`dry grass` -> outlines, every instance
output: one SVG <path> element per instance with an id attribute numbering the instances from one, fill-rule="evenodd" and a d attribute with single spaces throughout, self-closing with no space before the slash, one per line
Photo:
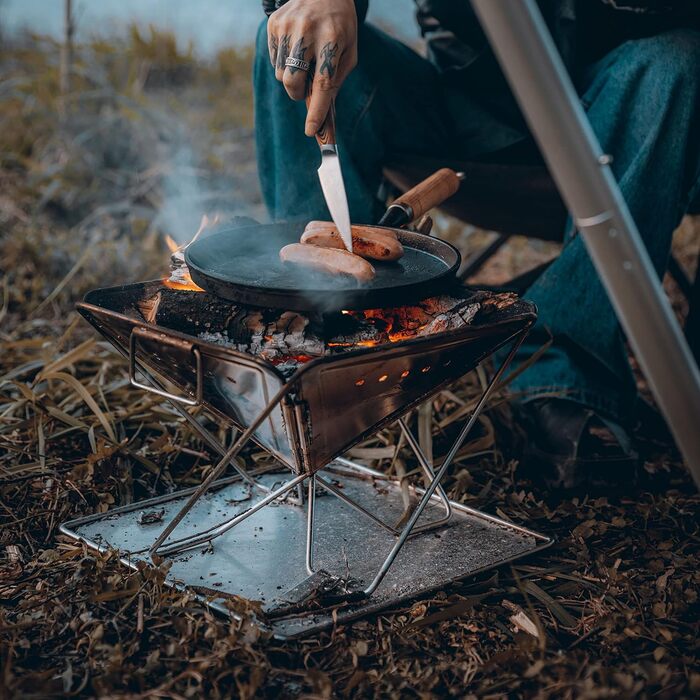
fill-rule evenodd
<path id="1" fill-rule="evenodd" d="M 240 625 L 217 617 L 188 595 L 163 588 L 164 570 L 124 571 L 114 554 L 99 556 L 56 536 L 61 521 L 197 483 L 215 459 L 164 403 L 129 389 L 125 363 L 76 318 L 72 304 L 89 288 L 157 275 L 165 252 L 159 240 L 165 177 L 172 163 L 168 137 L 188 123 L 186 112 L 164 120 L 161 111 L 173 96 L 146 68 L 161 52 L 141 36 L 130 58 L 109 44 L 95 45 L 79 55 L 83 72 L 68 123 L 59 122 L 55 86 L 56 47 L 48 42 L 3 51 L 0 145 L 0 268 L 0 685 L 6 697 L 434 697 L 690 697 L 700 692 L 700 673 L 697 666 L 698 495 L 672 449 L 650 445 L 645 482 L 636 492 L 614 497 L 563 496 L 546 492 L 520 475 L 508 452 L 515 431 L 504 396 L 497 396 L 481 424 L 480 438 L 464 448 L 449 480 L 451 497 L 557 537 L 554 547 L 523 562 L 462 583 L 432 597 L 305 641 L 283 645 L 263 637 L 246 618 Z M 420 432 L 431 434 L 438 459 L 456 424 L 451 421 L 474 399 L 481 379 L 476 375 L 433 401 L 432 412 L 422 412 Z M 206 134 L 221 117 L 219 99 L 197 102 L 204 126 L 192 132 L 207 145 L 203 176 L 235 183 L 241 175 L 222 168 L 215 154 L 231 138 L 251 138 L 244 118 L 233 130 Z M 230 81 L 226 69 L 200 65 L 173 46 L 158 79 L 176 62 L 181 94 L 205 96 L 214 70 Z M 393 445 L 395 431 L 387 430 L 363 447 Z M 392 468 L 409 472 L 415 467 L 406 456 Z"/>

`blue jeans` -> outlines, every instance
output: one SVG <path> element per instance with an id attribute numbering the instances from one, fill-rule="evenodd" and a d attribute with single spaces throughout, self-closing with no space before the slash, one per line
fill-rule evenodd
<path id="1" fill-rule="evenodd" d="M 700 191 L 700 32 L 680 29 L 623 44 L 586 70 L 577 88 L 604 151 L 614 156 L 612 167 L 659 276 L 666 268 L 673 231 Z M 518 142 L 518 134 L 502 130 L 497 143 L 491 134 L 483 134 L 483 153 L 473 153 L 474 136 L 479 130 L 477 105 L 466 96 L 451 89 L 428 61 L 378 30 L 364 24 L 359 34 L 359 63 L 337 97 L 338 137 L 352 221 L 373 223 L 383 211 L 383 204 L 377 196 L 386 154 L 397 153 L 456 158 L 485 156 Z M 624 424 L 632 414 L 636 388 L 618 321 L 579 236 L 571 235 L 559 257 L 524 295 L 539 306 L 539 320 L 514 361 L 524 362 L 551 337 L 553 341 L 549 350 L 513 382 L 512 389 L 526 400 L 554 393 L 581 402 Z M 269 62 L 264 24 L 259 35 L 255 69 L 256 127 L 259 171 L 264 199 L 273 219 L 329 218 L 316 174 L 319 158 L 317 144 L 302 133 L 306 106 L 291 101 L 275 78 Z M 459 115 L 471 114 L 467 124 Z"/>

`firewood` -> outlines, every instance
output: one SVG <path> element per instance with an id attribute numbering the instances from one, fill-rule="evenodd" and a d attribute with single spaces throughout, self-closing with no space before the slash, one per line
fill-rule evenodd
<path id="1" fill-rule="evenodd" d="M 457 329 L 471 323 L 482 306 L 471 293 L 462 298 L 445 295 L 428 298 L 414 305 L 403 307 L 342 312 L 317 316 L 303 314 L 298 312 L 242 306 L 205 293 L 173 289 L 164 286 L 157 293 L 138 301 L 136 306 L 146 322 L 159 325 L 271 361 L 286 374 L 292 374 L 299 365 L 316 357 L 369 346 L 377 346 Z"/>
<path id="2" fill-rule="evenodd" d="M 191 335 L 197 335 L 202 332 L 209 331 L 219 331 L 226 328 L 230 319 L 238 309 L 237 305 L 205 293 L 170 289 L 163 286 L 155 296 L 140 301 L 136 304 L 137 308 L 147 322 L 163 326 Z"/>

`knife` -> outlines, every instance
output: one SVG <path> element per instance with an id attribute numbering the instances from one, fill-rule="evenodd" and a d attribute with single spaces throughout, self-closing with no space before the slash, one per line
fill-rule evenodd
<path id="1" fill-rule="evenodd" d="M 326 203 L 334 223 L 347 250 L 353 253 L 351 225 L 347 197 L 339 159 L 335 131 L 335 104 L 333 100 L 330 107 L 327 117 L 316 134 L 316 138 L 321 151 L 321 164 L 318 170 L 319 179 Z M 308 108 L 311 93 L 309 89 L 306 99 Z"/>

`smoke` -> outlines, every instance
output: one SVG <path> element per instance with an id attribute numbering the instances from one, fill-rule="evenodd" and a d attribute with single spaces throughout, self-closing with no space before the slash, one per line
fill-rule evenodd
<path id="1" fill-rule="evenodd" d="M 196 231 L 200 220 L 207 210 L 207 201 L 210 197 L 203 187 L 196 168 L 194 155 L 191 146 L 183 144 L 175 153 L 171 159 L 168 171 L 163 180 L 163 201 L 155 223 L 159 230 L 165 231 L 180 244 L 186 244 Z"/>

